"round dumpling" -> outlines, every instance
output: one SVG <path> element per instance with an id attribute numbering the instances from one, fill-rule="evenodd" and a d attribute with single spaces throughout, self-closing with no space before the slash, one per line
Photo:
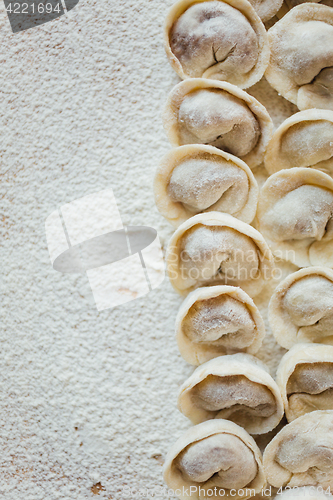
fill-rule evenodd
<path id="1" fill-rule="evenodd" d="M 205 420 L 216 418 L 228 419 L 243 427 L 249 434 L 263 434 L 269 432 L 278 425 L 284 414 L 283 404 L 280 392 L 276 383 L 270 375 L 265 365 L 254 357 L 247 354 L 235 354 L 215 358 L 198 367 L 180 389 L 178 400 L 178 409 L 195 424 L 199 423 Z"/>
<path id="2" fill-rule="evenodd" d="M 293 263 L 300 267 L 315 265 L 333 267 L 333 222 L 332 218 L 333 210 L 333 181 L 331 177 L 315 169 L 303 168 L 294 168 L 286 170 L 279 171 L 268 178 L 260 192 L 257 215 L 259 224 L 259 230 L 265 238 L 275 255 Z"/>
<path id="3" fill-rule="evenodd" d="M 259 311 L 251 298 L 239 287 L 221 285 L 196 289 L 187 296 L 180 308 L 176 320 L 176 327 L 177 341 L 180 352 L 184 359 L 191 364 L 198 365 L 218 356 L 240 352 L 255 354 L 261 346 L 265 333 L 265 326 Z"/>
<path id="4" fill-rule="evenodd" d="M 195 145 L 185 145 L 170 151 L 163 159 L 157 171 L 154 184 L 156 205 L 161 214 L 176 227 L 193 215 L 208 211 L 218 211 L 229 214 L 247 223 L 251 223 L 256 213 L 258 196 L 258 185 L 249 167 L 241 160 L 236 157 L 211 146 Z"/>
<path id="5" fill-rule="evenodd" d="M 173 68 L 181 78 L 192 78 L 201 77 L 227 81 L 242 88 L 246 88 L 251 86 L 261 79 L 269 61 L 269 49 L 266 30 L 260 19 L 248 2 L 244 0 L 180 0 L 173 5 L 166 19 L 164 37 L 166 53 Z M 280 4 L 280 0 L 268 0 L 257 3 L 264 6 Z"/>
<path id="6" fill-rule="evenodd" d="M 265 108 L 254 98 L 235 86 L 225 82 L 219 82 L 211 80 L 197 78 L 182 81 L 173 89 L 169 95 L 163 117 L 165 129 L 169 139 L 173 146 L 179 146 L 187 144 L 205 144 L 217 147 L 242 159 L 252 168 L 262 162 L 265 151 L 272 134 L 273 124 Z"/>
<path id="7" fill-rule="evenodd" d="M 276 381 L 280 389 L 284 404 L 287 419 L 290 422 L 301 416 L 313 411 L 320 410 L 333 410 L 333 346 L 314 344 L 297 344 L 288 352 L 283 357 L 278 368 Z"/>
<path id="8" fill-rule="evenodd" d="M 274 437 L 265 450 L 263 459 L 266 476 L 269 483 L 273 486 L 279 488 L 283 486 L 297 487 L 308 486 L 320 486 L 326 488 L 333 488 L 333 410 L 328 410 L 315 411 L 302 416 L 287 425 Z"/>
<path id="9" fill-rule="evenodd" d="M 208 285 L 223 285 L 239 286 L 245 290 L 250 296 L 254 296 L 260 292 L 266 280 L 271 279 L 273 273 L 274 259 L 265 241 L 260 233 L 252 227 L 228 215 L 217 212 L 209 212 L 204 214 L 199 214 L 189 219 L 178 228 L 170 240 L 167 252 L 167 264 L 170 281 L 174 288 L 181 294 L 186 294 L 196 288 Z"/>
<path id="10" fill-rule="evenodd" d="M 333 175 L 333 112 L 328 110 L 310 109 L 294 114 L 283 122 L 273 135 L 267 148 L 265 159 L 265 167 L 270 175 L 280 170 L 296 167 L 312 167 L 322 171 L 329 175 Z"/>
<path id="11" fill-rule="evenodd" d="M 277 14 L 277 17 L 280 19 L 290 10 L 296 6 L 305 3 L 320 3 L 324 5 L 328 5 L 328 6 L 332 7 L 333 3 L 332 0 L 285 0 L 283 3 L 281 8 Z"/>
<path id="12" fill-rule="evenodd" d="M 333 271 L 323 267 L 308 267 L 300 270 L 287 276 L 277 287 L 271 298 L 269 306 L 269 322 L 276 340 L 282 347 L 289 349 L 297 343 L 313 343 L 333 344 Z"/>
<path id="13" fill-rule="evenodd" d="M 283 0 L 251 0 L 250 2 L 253 7 L 263 22 L 266 22 L 277 14 L 283 4 Z"/>
<path id="14" fill-rule="evenodd" d="M 271 54 L 270 61 L 265 73 L 267 80 L 283 97 L 296 104 L 299 109 L 319 108 L 333 110 L 333 11 L 331 7 L 314 3 L 305 3 L 295 7 L 289 12 L 268 31 Z"/>
<path id="15" fill-rule="evenodd" d="M 244 499 L 249 498 L 253 493 L 258 493 L 266 484 L 265 476 L 263 470 L 260 450 L 253 439 L 244 429 L 230 421 L 219 419 L 201 423 L 185 432 L 172 447 L 167 454 L 164 466 L 164 479 L 167 485 L 181 498 L 185 498 L 181 493 L 185 488 L 191 489 L 191 498 L 197 500 L 209 497 L 214 500 L 220 499 L 222 496 L 227 498 Z M 241 490 L 232 492 L 229 490 Z"/>

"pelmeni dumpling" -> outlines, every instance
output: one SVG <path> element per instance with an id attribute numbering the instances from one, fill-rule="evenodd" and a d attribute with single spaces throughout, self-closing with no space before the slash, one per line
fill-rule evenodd
<path id="1" fill-rule="evenodd" d="M 253 301 L 241 288 L 221 285 L 199 288 L 191 292 L 186 298 L 180 308 L 176 320 L 176 330 L 178 347 L 183 358 L 191 364 L 198 365 L 218 356 L 240 352 L 246 352 L 250 354 L 255 354 L 261 346 L 265 333 L 265 326 L 259 311 Z"/>
<path id="2" fill-rule="evenodd" d="M 231 489 L 235 489 L 231 496 L 237 500 L 249 498 L 251 494 L 250 488 L 258 493 L 266 484 L 265 476 L 263 470 L 260 450 L 253 439 L 244 429 L 230 421 L 219 419 L 201 423 L 185 432 L 172 447 L 167 454 L 164 466 L 164 479 L 167 485 L 181 498 L 187 498 L 182 495 L 183 488 L 192 488 L 191 498 L 195 500 L 202 500 L 208 497 L 216 500 L 221 498 L 220 489 L 225 490 L 223 496 L 229 498 Z M 236 490 L 245 489 L 242 493 Z M 199 486 L 202 490 L 199 496 Z M 216 493 L 213 491 L 216 486 Z"/>
<path id="3" fill-rule="evenodd" d="M 315 169 L 303 168 L 293 168 L 286 170 L 279 171 L 268 178 L 260 192 L 257 215 L 259 223 L 259 230 L 263 235 L 271 248 L 274 254 L 301 267 L 313 265 L 321 265 L 333 268 L 333 221 L 332 217 L 333 211 L 333 178 Z"/>
<path id="4" fill-rule="evenodd" d="M 267 148 L 265 159 L 265 167 L 270 175 L 280 170 L 296 167 L 312 167 L 333 176 L 333 112 L 328 110 L 310 109 L 295 114 L 285 120 L 274 133 Z"/>
<path id="5" fill-rule="evenodd" d="M 289 351 L 283 357 L 278 368 L 276 380 L 281 392 L 288 421 L 290 422 L 303 415 L 316 410 L 333 410 L 333 346 L 329 346 L 320 344 L 297 344 Z"/>
<path id="6" fill-rule="evenodd" d="M 305 3 L 320 3 L 324 5 L 328 5 L 328 6 L 332 7 L 332 0 L 285 0 L 282 5 L 282 6 L 276 16 L 280 19 L 290 10 L 296 6 Z"/>
<path id="7" fill-rule="evenodd" d="M 199 423 L 205 420 L 216 418 L 228 419 L 243 427 L 249 434 L 263 434 L 270 431 L 278 425 L 284 414 L 284 408 L 280 392 L 276 383 L 270 375 L 265 365 L 253 356 L 239 353 L 215 358 L 198 367 L 180 389 L 178 400 L 178 409 L 195 424 Z"/>
<path id="8" fill-rule="evenodd" d="M 320 343 L 333 345 L 333 271 L 323 267 L 308 267 L 300 270 L 287 276 L 277 287 L 271 298 L 269 306 L 269 322 L 276 340 L 282 347 L 289 349 L 299 343 Z"/>
<path id="9" fill-rule="evenodd" d="M 289 12 L 268 31 L 271 54 L 270 61 L 265 74 L 268 81 L 282 96 L 297 105 L 298 109 L 320 108 L 333 110 L 333 11 L 331 7 L 314 3 L 305 3 L 295 7 Z"/>
<path id="10" fill-rule="evenodd" d="M 169 95 L 163 117 L 165 130 L 172 145 L 177 146 L 188 144 L 204 144 L 214 146 L 240 158 L 251 168 L 261 163 L 268 143 L 272 134 L 272 122 L 264 106 L 246 92 L 227 82 L 221 82 L 200 78 L 184 80 L 176 85 Z"/>
<path id="11" fill-rule="evenodd" d="M 199 286 L 214 285 L 226 285 L 239 286 L 245 290 L 250 296 L 254 296 L 260 292 L 265 281 L 272 277 L 274 262 L 273 257 L 265 241 L 260 233 L 252 227 L 240 221 L 229 215 L 216 212 L 209 212 L 204 214 L 199 214 L 185 221 L 176 231 L 172 237 L 169 244 L 166 257 L 169 276 L 172 285 L 179 294 L 186 294 Z"/>
<path id="12" fill-rule="evenodd" d="M 185 145 L 170 151 L 163 159 L 157 171 L 154 184 L 156 205 L 161 214 L 176 227 L 193 215 L 208 211 L 218 211 L 229 214 L 247 223 L 251 223 L 256 213 L 258 197 L 258 185 L 249 167 L 241 160 L 236 157 L 211 146 L 197 145 Z"/>
<path id="13" fill-rule="evenodd" d="M 323 411 L 315 411 L 302 416 L 285 426 L 268 445 L 264 453 L 264 467 L 268 482 L 273 486 L 279 488 L 283 486 L 320 486 L 324 488 L 333 487 L 333 409 Z"/>
<path id="14" fill-rule="evenodd" d="M 270 19 L 275 16 L 280 9 L 283 3 L 283 0 L 251 0 L 250 2 L 254 9 L 264 23 Z"/>
<path id="15" fill-rule="evenodd" d="M 181 78 L 192 78 L 201 77 L 227 81 L 242 88 L 246 88 L 251 86 L 261 79 L 269 61 L 269 49 L 266 30 L 263 24 L 249 2 L 242 0 L 180 0 L 173 5 L 167 17 L 164 32 L 164 42 L 167 55 L 173 68 Z M 280 5 L 280 0 L 266 0 L 257 4 L 270 7 L 267 11 L 269 13 L 276 8 L 276 4 Z"/>
<path id="16" fill-rule="evenodd" d="M 283 492 L 279 492 L 274 499 L 275 500 L 331 500 L 331 495 L 325 492 L 323 488 L 318 488 L 311 486 L 303 486 L 305 487 L 286 488 Z"/>

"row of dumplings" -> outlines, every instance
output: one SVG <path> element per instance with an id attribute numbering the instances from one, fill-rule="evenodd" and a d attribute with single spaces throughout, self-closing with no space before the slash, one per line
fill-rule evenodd
<path id="1" fill-rule="evenodd" d="M 242 427 L 228 420 L 216 419 L 203 422 L 188 430 L 174 445 L 168 452 L 164 467 L 164 477 L 167 484 L 180 498 L 191 498 L 199 500 L 227 498 L 244 499 L 262 494 L 267 483 L 276 488 L 286 487 L 285 493 L 276 496 L 287 500 L 300 497 L 304 499 L 319 500 L 327 499 L 333 485 L 333 410 L 319 410 L 305 414 L 283 427 L 267 446 L 262 457 L 261 451 L 253 438 Z"/>
<path id="2" fill-rule="evenodd" d="M 310 109 L 289 117 L 272 136 L 272 122 L 266 110 L 260 103 L 240 89 L 229 84 L 201 79 L 192 79 L 179 83 L 169 97 L 165 114 L 165 126 L 170 140 L 176 147 L 163 158 L 155 177 L 155 197 L 157 208 L 174 226 L 180 226 L 175 235 L 181 235 L 191 227 L 201 226 L 223 226 L 222 214 L 227 214 L 249 225 L 256 215 L 256 225 L 264 238 L 261 251 L 266 247 L 265 241 L 277 256 L 293 263 L 299 267 L 314 265 L 333 267 L 333 251 L 330 243 L 333 238 L 333 111 Z M 270 176 L 259 193 L 258 185 L 250 169 L 259 164 L 263 159 Z M 229 219 L 226 224 L 234 229 L 257 239 L 252 230 Z M 219 224 L 213 225 L 211 211 Z M 269 261 L 269 251 L 267 247 L 264 252 Z"/>
<path id="3" fill-rule="evenodd" d="M 200 366 L 180 388 L 177 408 L 196 425 L 190 429 L 172 446 L 167 455 L 164 467 L 164 477 L 168 487 L 180 492 L 192 486 L 191 498 L 218 498 L 222 497 L 247 498 L 261 492 L 268 482 L 276 488 L 312 486 L 325 489 L 333 487 L 333 376 L 333 347 L 315 344 L 297 344 L 283 357 L 278 368 L 276 383 L 266 368 L 257 358 L 247 354 L 235 354 L 216 358 Z M 265 449 L 263 459 L 259 448 L 250 434 L 264 434 L 277 427 L 285 412 L 289 423 L 280 430 Z M 319 490 L 309 492 L 310 498 L 320 498 Z"/>
<path id="4" fill-rule="evenodd" d="M 333 270 L 323 267 L 307 267 L 289 275 L 278 285 L 271 298 L 269 308 L 269 322 L 277 342 L 290 351 L 281 359 L 275 382 L 261 362 L 252 356 L 260 347 L 266 330 L 259 311 L 250 297 L 242 287 L 255 296 L 266 278 L 265 269 L 270 273 L 272 262 L 267 245 L 258 231 L 230 216 L 216 213 L 208 213 L 191 218 L 176 231 L 169 247 L 168 263 L 171 281 L 184 293 L 192 290 L 181 305 L 176 322 L 177 339 L 180 352 L 186 361 L 199 366 L 181 388 L 178 399 L 178 409 L 196 425 L 181 437 L 168 453 L 164 469 L 165 481 L 174 491 L 189 487 L 200 487 L 209 492 L 207 497 L 220 498 L 222 493 L 210 494 L 221 487 L 224 496 L 232 496 L 246 498 L 260 492 L 267 482 L 276 487 L 297 486 L 333 487 L 333 348 L 332 344 L 333 308 Z M 249 434 L 266 433 L 278 425 L 285 411 L 288 423 L 266 447 L 262 464 L 260 450 Z M 252 255 L 246 261 L 250 267 L 244 268 L 244 255 Z M 216 285 L 227 279 L 234 285 Z M 207 498 L 193 491 L 192 498 Z M 192 277 L 193 266 L 197 267 L 198 273 Z M 310 497 L 316 498 L 316 492 L 309 492 Z M 192 231 L 194 218 L 198 226 Z M 196 288 L 199 285 L 215 285 Z"/>
<path id="5" fill-rule="evenodd" d="M 178 409 L 195 424 L 170 449 L 164 465 L 164 480 L 181 497 L 187 498 L 183 487 L 197 487 L 189 491 L 192 498 L 221 498 L 221 488 L 225 497 L 247 498 L 261 492 L 267 482 L 274 486 L 333 486 L 333 345 L 332 327 L 333 323 L 333 271 L 324 267 L 333 267 L 333 220 L 333 84 L 333 9 L 323 5 L 306 4 L 295 7 L 267 32 L 262 22 L 271 18 L 281 7 L 281 1 L 212 0 L 180 0 L 171 8 L 165 24 L 165 48 L 172 67 L 183 80 L 170 92 L 163 118 L 165 130 L 174 149 L 164 157 L 156 173 L 154 189 L 157 208 L 176 229 L 167 249 L 168 276 L 176 291 L 186 296 L 176 319 L 177 342 L 183 359 L 198 367 L 179 390 Z M 311 266 L 290 275 L 277 287 L 270 301 L 269 322 L 277 342 L 290 351 L 282 358 L 275 381 L 261 362 L 253 356 L 259 349 L 265 335 L 265 325 L 253 299 L 274 276 L 274 254 L 301 267 Z M 285 121 L 273 134 L 273 124 L 264 106 L 243 90 L 260 80 L 264 73 L 269 83 L 282 95 L 303 110 Z M 289 422 L 266 447 L 264 457 L 250 434 L 261 435 L 276 429 L 285 413 Z M 260 192 L 252 170 L 263 162 L 270 176 Z M 303 497 L 321 497 L 306 489 Z"/>
<path id="6" fill-rule="evenodd" d="M 333 172 L 333 111 L 312 109 L 297 113 L 288 119 L 272 134 L 273 124 L 265 108 L 254 98 L 231 84 L 200 79 L 192 79 L 179 83 L 170 94 L 164 115 L 165 128 L 170 141 L 175 148 L 164 157 L 157 171 L 155 179 L 155 198 L 157 207 L 164 217 L 176 227 L 195 214 L 211 211 L 227 213 L 247 223 L 252 223 L 258 207 L 259 228 L 263 234 L 280 243 L 283 238 L 280 234 L 272 235 L 267 226 L 267 212 L 274 212 L 278 218 L 286 219 L 283 212 L 289 212 L 290 205 L 297 205 L 305 217 L 326 208 L 329 217 L 332 210 L 333 181 L 330 177 Z M 322 240 L 323 230 L 327 225 L 327 217 L 323 217 L 311 226 L 315 233 L 302 224 L 298 224 L 300 233 L 293 239 L 287 233 L 286 240 L 313 237 Z M 260 197 L 257 183 L 250 169 L 264 161 L 268 174 L 273 174 L 266 183 Z M 282 182 L 286 188 L 281 192 Z M 315 198 L 317 207 L 312 206 Z"/>
<path id="7" fill-rule="evenodd" d="M 267 33 L 263 22 L 273 17 L 281 7 L 282 0 L 196 0 L 180 0 L 173 5 L 167 17 L 164 30 L 165 49 L 171 65 L 182 79 L 205 78 L 228 82 L 244 89 L 250 87 L 261 79 L 264 73 L 269 83 L 284 97 L 297 105 L 299 109 L 320 108 L 333 110 L 333 10 L 327 5 L 308 3 L 297 5 L 286 14 Z M 292 4 L 302 3 L 297 0 Z"/>
<path id="8" fill-rule="evenodd" d="M 214 212 L 196 215 L 184 223 L 175 233 L 169 246 L 168 258 L 169 276 L 176 289 L 182 293 L 192 290 L 183 302 L 176 320 L 177 341 L 181 353 L 185 360 L 195 365 L 201 364 L 180 389 L 177 408 L 195 424 L 170 450 L 166 458 L 164 476 L 167 485 L 175 491 L 186 487 L 204 488 L 209 498 L 220 498 L 222 493 L 210 494 L 222 487 L 224 496 L 237 496 L 240 489 L 242 498 L 261 492 L 267 481 L 277 487 L 311 485 L 323 487 L 333 486 L 333 440 L 326 434 L 333 434 L 333 347 L 324 343 L 332 344 L 333 304 L 333 271 L 323 267 L 307 267 L 290 275 L 278 285 L 270 300 L 269 321 L 276 339 L 281 346 L 292 349 L 282 358 L 275 382 L 263 365 L 253 356 L 260 347 L 266 330 L 259 311 L 248 294 L 256 295 L 272 272 L 272 256 L 261 234 L 252 227 L 228 215 Z M 266 448 L 262 465 L 260 450 L 249 434 L 265 433 L 278 425 L 285 411 L 289 423 L 282 429 Z M 227 281 L 233 285 L 215 285 Z M 191 498 L 207 498 L 196 496 L 195 490 Z"/>
<path id="9" fill-rule="evenodd" d="M 325 498 L 318 488 L 326 489 L 333 487 L 333 346 L 309 342 L 318 341 L 331 342 L 333 310 L 333 271 L 323 268 L 306 268 L 290 275 L 278 286 L 271 299 L 269 319 L 277 340 L 290 350 L 283 356 L 277 371 L 276 381 L 272 378 L 264 364 L 253 356 L 245 353 L 227 354 L 238 349 L 256 353 L 264 334 L 264 325 L 259 312 L 250 297 L 238 287 L 218 286 L 197 289 L 188 296 L 177 315 L 176 327 L 179 347 L 184 358 L 192 364 L 202 363 L 179 389 L 178 409 L 196 425 L 185 433 L 169 450 L 164 467 L 164 477 L 168 487 L 180 492 L 192 487 L 190 498 L 216 498 L 225 497 L 247 498 L 261 492 L 267 482 L 276 488 L 314 486 L 314 490 L 298 491 L 293 497 Z M 280 423 L 285 411 L 289 424 L 283 427 L 265 449 L 263 459 L 260 450 L 250 434 L 260 435 L 269 432 Z M 286 499 L 292 496 L 286 491 Z"/>
<path id="10" fill-rule="evenodd" d="M 178 409 L 195 424 L 212 419 L 223 419 L 230 420 L 244 428 L 248 433 L 257 435 L 269 433 L 279 424 L 285 412 L 289 423 L 300 417 L 315 410 L 333 410 L 333 346 L 317 344 L 297 344 L 282 357 L 278 368 L 275 382 L 264 364 L 252 355 L 240 353 L 214 358 L 198 367 L 180 388 L 178 399 Z"/>
<path id="11" fill-rule="evenodd" d="M 164 470 L 165 481 L 174 491 L 189 487 L 202 488 L 210 498 L 220 498 L 222 494 L 227 497 L 246 498 L 260 492 L 268 482 L 276 488 L 310 486 L 325 488 L 333 487 L 333 351 L 332 341 L 333 307 L 333 271 L 323 267 L 308 267 L 291 274 L 279 284 L 272 296 L 269 307 L 269 321 L 276 340 L 284 347 L 290 349 L 281 360 L 275 381 L 261 362 L 249 353 L 257 353 L 265 333 L 263 320 L 253 301 L 245 291 L 235 286 L 210 286 L 193 290 L 184 301 L 177 316 L 176 325 L 178 346 L 184 359 L 195 365 L 201 364 L 181 387 L 178 398 L 178 409 L 196 425 L 177 441 L 167 455 Z M 262 464 L 260 450 L 249 434 L 262 434 L 276 428 L 285 413 L 289 422 L 266 447 Z M 319 498 L 317 490 L 306 492 L 312 498 Z M 208 239 L 201 235 L 197 240 L 205 243 Z M 191 498 L 207 498 L 196 494 L 196 489 Z"/>
<path id="12" fill-rule="evenodd" d="M 292 169 L 272 175 L 263 187 L 257 215 L 261 232 L 230 215 L 217 212 L 210 212 L 195 215 L 183 223 L 172 236 L 167 249 L 167 262 L 169 278 L 173 286 L 178 293 L 185 295 L 201 286 L 222 285 L 239 286 L 252 297 L 258 295 L 266 282 L 275 275 L 274 261 L 271 249 L 276 256 L 292 262 L 299 267 L 311 266 L 333 268 L 333 221 L 333 182 L 331 178 L 313 169 Z M 316 185 L 309 182 L 316 179 Z M 331 191 L 328 182 L 332 183 Z"/>
<path id="13" fill-rule="evenodd" d="M 197 288 L 188 295 L 180 307 L 176 320 L 176 333 L 179 350 L 185 361 L 196 366 L 219 356 L 237 353 L 256 354 L 260 348 L 265 335 L 265 324 L 258 309 L 248 294 L 241 287 L 225 285 L 217 285 Z M 287 276 L 278 286 L 270 299 L 268 320 L 275 339 L 280 346 L 290 349 L 298 344 L 309 343 L 333 345 L 333 271 L 323 267 L 307 267 Z"/>

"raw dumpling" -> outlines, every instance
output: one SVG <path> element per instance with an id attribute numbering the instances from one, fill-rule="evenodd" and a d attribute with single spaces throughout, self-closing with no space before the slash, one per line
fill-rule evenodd
<path id="1" fill-rule="evenodd" d="M 282 96 L 297 105 L 298 109 L 320 108 L 333 110 L 333 11 L 331 7 L 314 3 L 305 3 L 295 7 L 289 12 L 268 31 L 271 54 L 270 61 L 265 74 L 268 81 Z"/>
<path id="2" fill-rule="evenodd" d="M 278 368 L 277 375 L 277 383 L 280 389 L 284 403 L 285 410 L 288 421 L 290 422 L 307 413 L 317 410 L 333 410 L 333 346 L 314 344 L 297 344 L 288 352 L 283 357 Z"/>
<path id="3" fill-rule="evenodd" d="M 184 359 L 191 364 L 198 365 L 218 356 L 240 352 L 255 354 L 261 346 L 265 333 L 265 328 L 263 320 L 254 302 L 241 288 L 221 285 L 196 289 L 187 296 L 180 308 L 176 321 L 176 327 L 177 341 L 180 352 Z"/>
<path id="4" fill-rule="evenodd" d="M 208 285 L 225 285 L 240 286 L 252 297 L 261 291 L 265 281 L 272 277 L 274 262 L 273 257 L 265 241 L 260 233 L 252 227 L 228 215 L 217 212 L 209 212 L 204 214 L 199 214 L 185 221 L 176 231 L 170 241 L 167 252 L 167 265 L 171 284 L 180 294 L 186 294 L 196 288 Z"/>
<path id="5" fill-rule="evenodd" d="M 268 445 L 264 453 L 264 467 L 268 482 L 273 486 L 279 488 L 283 486 L 297 487 L 306 486 L 320 486 L 324 488 L 333 487 L 333 410 L 315 411 L 302 416 L 285 426 Z"/>
<path id="6" fill-rule="evenodd" d="M 197 145 L 185 145 L 170 151 L 163 159 L 157 171 L 155 178 L 155 199 L 157 207 L 161 214 L 176 227 L 193 215 L 208 211 L 217 211 L 227 213 L 247 223 L 251 223 L 256 213 L 258 197 L 258 185 L 249 167 L 241 160 L 236 157 L 211 146 Z"/>
<path id="7" fill-rule="evenodd" d="M 272 430 L 278 425 L 284 414 L 284 408 L 280 392 L 276 383 L 270 375 L 265 365 L 254 357 L 247 354 L 233 354 L 213 359 L 198 367 L 180 389 L 178 400 L 178 409 L 195 424 L 210 419 L 228 419 L 241 426 L 251 434 L 263 434 Z"/>
<path id="8" fill-rule="evenodd" d="M 306 487 L 307 486 L 298 488 L 299 487 L 285 489 L 282 493 L 280 491 L 273 500 L 277 500 L 318 500 L 330 500 L 331 496 L 324 492 L 323 488 L 316 488 L 312 486 Z"/>
<path id="9" fill-rule="evenodd" d="M 239 495 L 238 491 L 232 492 L 232 498 L 238 499 L 245 499 L 260 491 L 266 484 L 261 458 L 261 453 L 254 440 L 244 429 L 230 421 L 220 419 L 204 422 L 188 430 L 172 447 L 167 454 L 164 466 L 164 479 L 169 488 L 182 498 L 188 498 L 183 493 L 183 488 L 191 488 L 191 496 L 192 500 L 201 500 L 208 497 L 216 500 L 221 498 L 220 489 L 225 490 L 223 496 L 229 499 L 231 489 L 239 490 L 244 488 L 243 494 Z M 202 490 L 199 496 L 199 486 Z M 216 494 L 213 493 L 216 486 Z"/>
<path id="10" fill-rule="evenodd" d="M 226 82 L 221 82 L 205 79 L 197 78 L 182 81 L 173 89 L 169 95 L 163 117 L 165 129 L 169 139 L 173 146 L 178 146 L 186 144 L 205 144 L 217 147 L 242 159 L 252 168 L 262 162 L 265 151 L 272 134 L 272 122 L 264 106 L 251 96 L 237 87 Z"/>
<path id="11" fill-rule="evenodd" d="M 242 88 L 250 87 L 261 79 L 269 61 L 269 49 L 266 30 L 260 19 L 250 4 L 244 0 L 181 0 L 173 5 L 167 17 L 164 32 L 164 40 L 167 56 L 173 68 L 181 78 L 192 78 L 201 77 L 227 81 Z M 280 0 L 257 2 L 264 6 L 271 5 L 274 9 L 276 4 L 280 4 Z"/>
<path id="12" fill-rule="evenodd" d="M 331 7 L 333 6 L 332 0 L 285 0 L 283 3 L 281 8 L 277 14 L 277 17 L 280 19 L 290 10 L 296 6 L 305 3 L 319 3 L 319 2 L 324 5 L 327 5 Z"/>
<path id="13" fill-rule="evenodd" d="M 279 10 L 283 4 L 283 0 L 251 0 L 250 2 L 253 7 L 263 22 L 267 21 L 276 15 Z"/>
<path id="14" fill-rule="evenodd" d="M 321 265 L 333 268 L 333 222 L 332 218 L 333 210 L 333 179 L 326 174 L 315 169 L 303 168 L 293 168 L 280 171 L 270 176 L 262 188 L 259 198 L 257 217 L 259 222 L 259 230 L 265 238 L 275 255 L 302 267 L 313 265 Z"/>
<path id="15" fill-rule="evenodd" d="M 333 344 L 333 271 L 322 267 L 310 267 L 298 271 L 290 275 L 279 284 L 271 298 L 269 306 L 269 322 L 276 340 L 282 347 L 289 349 L 298 343 L 314 343 Z"/>
<path id="16" fill-rule="evenodd" d="M 269 175 L 283 169 L 289 169 L 295 167 L 312 167 L 322 171 L 333 176 L 333 112 L 326 110 L 311 109 L 294 114 L 285 120 L 275 132 L 268 146 L 265 158 L 265 165 Z"/>

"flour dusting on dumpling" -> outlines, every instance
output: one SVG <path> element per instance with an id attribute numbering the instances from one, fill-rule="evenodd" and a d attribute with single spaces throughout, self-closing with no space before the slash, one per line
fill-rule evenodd
<path id="1" fill-rule="evenodd" d="M 175 146 L 179 146 L 187 144 L 201 144 L 213 146 L 240 158 L 251 168 L 261 163 L 268 143 L 271 137 L 273 125 L 266 109 L 254 98 L 234 85 L 226 82 L 221 82 L 200 78 L 186 80 L 176 85 L 169 95 L 163 117 L 165 130 L 171 143 Z"/>

